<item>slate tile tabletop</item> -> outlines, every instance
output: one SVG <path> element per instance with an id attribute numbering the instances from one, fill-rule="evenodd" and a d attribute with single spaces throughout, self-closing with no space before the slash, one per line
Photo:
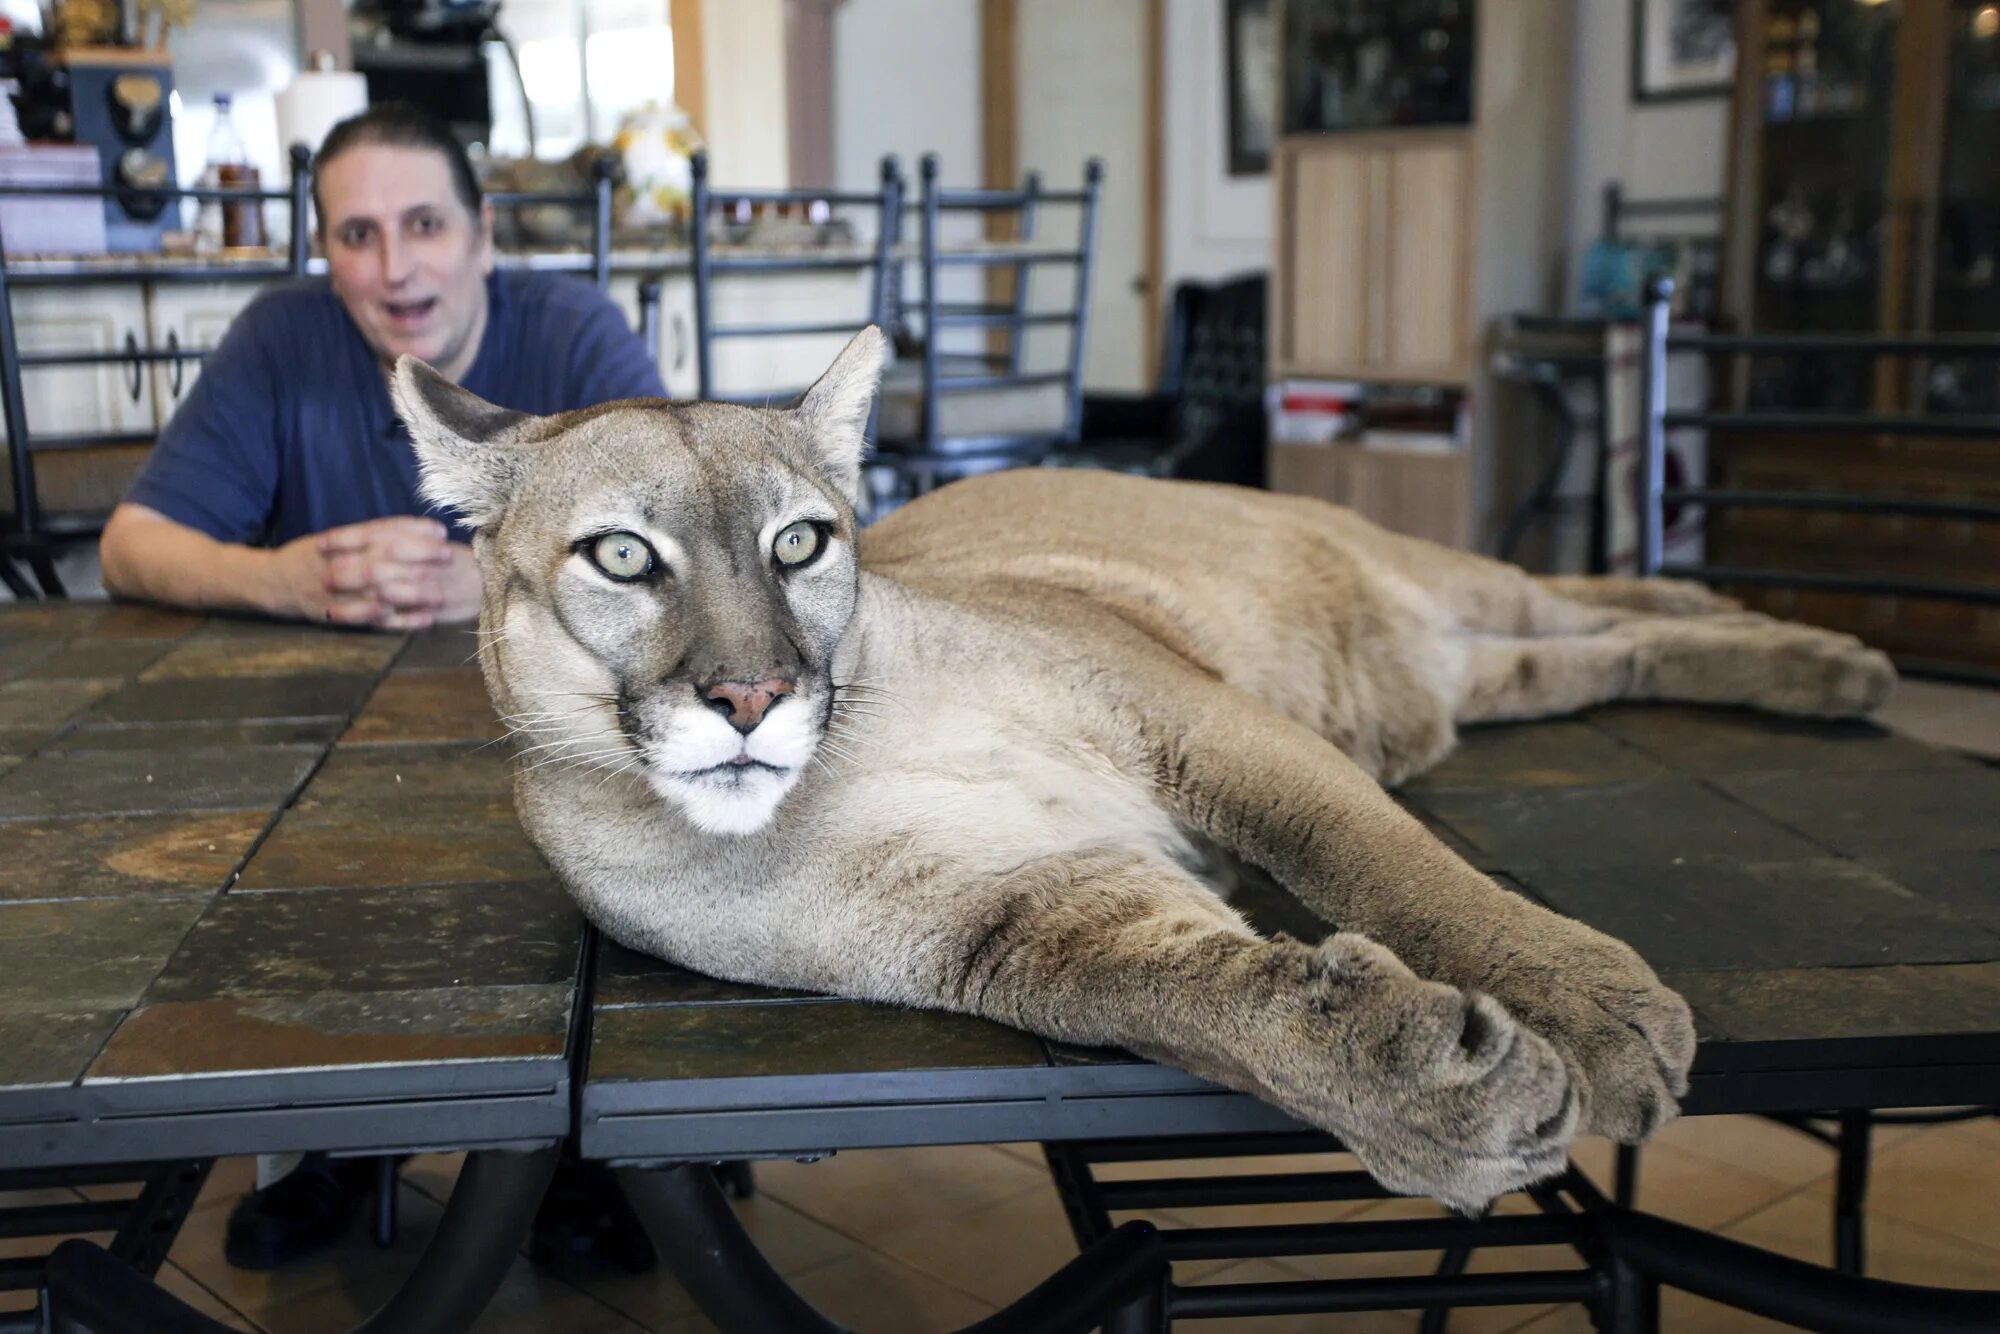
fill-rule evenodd
<path id="1" fill-rule="evenodd" d="M 467 1146 L 560 1137 L 566 1130 L 572 1020 L 582 972 L 583 921 L 513 820 L 507 753 L 478 674 L 464 663 L 474 639 L 467 630 L 378 635 L 119 606 L 51 603 L 0 606 L 0 1146 L 0 1163 L 56 1163 L 131 1156 L 454 1142 Z"/>
<path id="2" fill-rule="evenodd" d="M 1028 1115 L 1079 1080 L 1120 1081 L 1093 1132 L 1117 1133 L 1151 1094 L 1169 1094 L 1183 1127 L 1248 1125 L 1226 1096 L 1120 1053 L 1061 1047 L 985 1021 L 844 1002 L 702 977 L 604 943 L 586 960 L 583 923 L 513 819 L 504 735 L 477 676 L 469 630 L 372 636 L 117 605 L 0 605 L 0 1140 L 22 1161 L 54 1163 L 145 1152 L 169 1124 L 187 1156 L 305 1147 L 384 1147 L 423 1142 L 491 1143 L 564 1133 L 571 1071 L 585 1070 L 584 1131 L 725 1109 L 702 1133 L 752 1139 L 781 1114 L 829 1106 L 966 1108 L 972 1137 L 1003 1107 Z M 1723 709 L 1623 705 L 1560 721 L 1469 730 L 1458 752 L 1395 798 L 1500 883 L 1633 941 L 1692 1002 L 1704 1040 L 1690 1111 L 2000 1100 L 2000 769 L 1855 723 L 1809 723 Z M 1266 929 L 1325 929 L 1247 867 L 1237 903 Z M 909 1142 L 919 1123 L 878 1115 L 880 1142 Z"/>

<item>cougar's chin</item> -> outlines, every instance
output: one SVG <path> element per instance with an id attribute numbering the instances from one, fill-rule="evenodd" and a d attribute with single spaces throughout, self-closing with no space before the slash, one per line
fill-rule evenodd
<path id="1" fill-rule="evenodd" d="M 800 770 L 758 763 L 742 765 L 726 764 L 705 771 L 673 773 L 648 772 L 649 783 L 658 796 L 681 812 L 698 829 L 708 834 L 743 835 L 758 832 L 771 822 L 784 797 L 797 781 Z"/>
<path id="2" fill-rule="evenodd" d="M 821 738 L 820 713 L 811 699 L 780 698 L 746 736 L 710 708 L 685 704 L 653 717 L 648 725 L 627 725 L 626 734 L 643 759 L 646 778 L 654 793 L 704 833 L 740 835 L 757 832 L 771 823 L 780 804 L 812 760 Z"/>

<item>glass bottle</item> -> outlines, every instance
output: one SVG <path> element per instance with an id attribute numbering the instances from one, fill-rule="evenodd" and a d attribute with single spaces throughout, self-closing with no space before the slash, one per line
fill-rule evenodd
<path id="1" fill-rule="evenodd" d="M 231 96 L 218 93 L 214 99 L 215 114 L 208 140 L 204 184 L 225 188 L 259 189 L 259 170 L 250 163 L 247 150 L 233 116 Z M 247 200 L 222 202 L 211 211 L 203 209 L 203 242 L 228 248 L 245 247 L 263 248 L 267 245 L 261 201 Z"/>

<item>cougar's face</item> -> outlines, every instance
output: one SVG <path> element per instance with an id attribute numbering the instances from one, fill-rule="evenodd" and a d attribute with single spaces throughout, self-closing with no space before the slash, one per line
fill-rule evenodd
<path id="1" fill-rule="evenodd" d="M 511 583 L 488 598 L 494 652 L 530 735 L 527 763 L 576 763 L 641 773 L 656 793 L 707 832 L 738 834 L 762 828 L 813 757 L 833 707 L 832 658 L 856 602 L 857 574 L 852 513 L 832 486 L 770 458 L 732 457 L 729 450 L 671 449 L 663 440 L 631 480 L 540 476 L 516 498 L 515 511 L 533 522 L 507 521 L 494 541 Z M 693 414 L 750 411 L 703 407 Z"/>
<path id="2" fill-rule="evenodd" d="M 865 422 L 881 357 L 881 337 L 870 329 L 856 340 L 795 410 L 770 410 L 701 403 L 632 402 L 549 418 L 524 417 L 482 403 L 405 359 L 396 377 L 396 399 L 416 442 L 427 494 L 467 515 L 486 584 L 481 658 L 519 741 L 522 765 L 636 774 L 701 830 L 722 836 L 763 829 L 815 754 L 835 705 L 832 659 L 855 607 L 858 585 L 853 502 Z"/>

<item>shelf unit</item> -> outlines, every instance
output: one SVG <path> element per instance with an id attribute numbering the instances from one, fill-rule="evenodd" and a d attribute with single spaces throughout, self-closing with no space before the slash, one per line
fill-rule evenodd
<path id="1" fill-rule="evenodd" d="M 1415 5 L 1384 0 L 1279 0 L 1281 135 L 1272 154 L 1275 241 L 1270 339 L 1273 376 L 1440 388 L 1471 396 L 1467 447 L 1453 453 L 1289 444 L 1271 446 L 1271 484 L 1352 506 L 1386 527 L 1462 547 L 1491 547 L 1520 484 L 1523 395 L 1497 383 L 1486 364 L 1487 330 L 1500 315 L 1556 309 L 1561 269 L 1573 0 L 1433 0 Z M 1447 90 L 1419 108 L 1365 95 L 1364 74 L 1393 89 L 1428 86 Z M 1374 112 L 1352 128 L 1332 127 L 1314 108 L 1362 104 Z M 1465 47 L 1464 69 L 1440 73 L 1435 53 L 1454 49 Z M 1377 124 L 1405 113 L 1445 123 Z M 1398 31 L 1413 24 L 1420 40 L 1402 41 Z"/>

